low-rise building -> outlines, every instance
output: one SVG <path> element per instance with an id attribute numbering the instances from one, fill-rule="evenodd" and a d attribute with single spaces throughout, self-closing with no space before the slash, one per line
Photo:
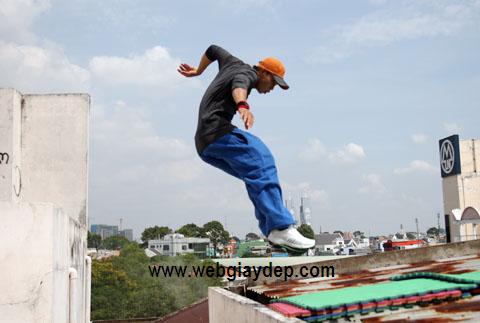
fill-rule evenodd
<path id="1" fill-rule="evenodd" d="M 317 254 L 326 252 L 333 253 L 342 248 L 345 244 L 343 237 L 338 233 L 332 233 L 334 234 L 326 233 L 315 234 L 315 253 Z"/>
<path id="2" fill-rule="evenodd" d="M 175 256 L 188 253 L 193 254 L 201 258 L 205 258 L 207 255 L 207 250 L 211 241 L 207 238 L 184 237 L 184 235 L 177 233 L 172 234 L 167 234 L 163 239 L 157 240 L 148 240 L 148 248 L 160 255 Z"/>

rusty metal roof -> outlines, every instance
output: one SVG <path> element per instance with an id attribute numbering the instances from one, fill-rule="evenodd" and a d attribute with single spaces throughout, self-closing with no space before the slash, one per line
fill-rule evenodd
<path id="1" fill-rule="evenodd" d="M 446 259 L 425 261 L 413 263 L 369 269 L 347 274 L 340 274 L 335 277 L 302 279 L 283 282 L 268 283 L 247 288 L 247 296 L 264 304 L 268 304 L 271 300 L 308 293 L 379 283 L 388 281 L 392 276 L 416 272 L 431 272 L 447 274 L 459 274 L 476 271 L 480 271 L 480 253 L 466 256 L 452 257 Z M 454 302 L 445 302 L 424 307 L 402 308 L 395 311 L 388 310 L 381 313 L 370 313 L 359 317 L 362 321 L 368 322 L 417 320 L 421 322 L 429 322 L 433 320 L 437 322 L 451 322 L 462 320 L 480 322 L 480 295 L 475 295 L 471 298 L 458 300 Z"/>

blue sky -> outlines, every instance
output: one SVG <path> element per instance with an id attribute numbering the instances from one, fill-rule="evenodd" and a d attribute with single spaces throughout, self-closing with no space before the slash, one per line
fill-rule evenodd
<path id="1" fill-rule="evenodd" d="M 403 224 L 406 230 L 415 231 L 415 218 L 419 219 L 421 231 L 436 224 L 436 212 L 443 213 L 438 147 L 438 139 L 457 133 L 464 139 L 479 137 L 480 85 L 480 1 L 273 1 L 269 0 L 203 1 L 108 1 L 0 0 L 0 87 L 14 87 L 25 93 L 88 92 L 92 97 L 90 144 L 89 212 L 92 223 L 116 224 L 122 217 L 124 226 L 133 228 L 137 237 L 146 226 L 167 225 L 175 229 L 191 221 L 200 225 L 214 219 L 224 222 L 231 233 L 242 236 L 251 231 L 259 232 L 243 183 L 203 163 L 196 155 L 193 143 L 199 100 L 218 69 L 214 64 L 199 78 L 184 79 L 175 71 L 180 61 L 196 65 L 205 49 L 212 43 L 220 45 L 252 65 L 265 56 L 276 56 L 285 62 L 290 91 L 277 89 L 265 96 L 252 91 L 249 101 L 257 122 L 250 131 L 264 140 L 275 155 L 285 198 L 291 195 L 298 208 L 301 192 L 309 192 L 314 231 L 361 230 L 373 234 L 394 233 Z M 236 117 L 233 124 L 242 125 Z"/>

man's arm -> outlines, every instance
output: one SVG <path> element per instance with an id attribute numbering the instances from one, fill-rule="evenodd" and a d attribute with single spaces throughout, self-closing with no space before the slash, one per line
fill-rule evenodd
<path id="1" fill-rule="evenodd" d="M 196 68 L 187 64 L 183 63 L 181 64 L 177 70 L 178 72 L 186 77 L 192 77 L 201 75 L 203 72 L 212 62 L 207 56 L 206 54 L 203 54 L 200 61 L 198 68 Z"/>
<path id="2" fill-rule="evenodd" d="M 249 106 L 246 100 L 247 100 L 247 90 L 243 88 L 234 88 L 232 92 L 232 96 L 237 106 L 237 110 L 247 130 L 253 126 L 254 121 L 254 117 L 252 113 L 249 109 Z"/>
<path id="3" fill-rule="evenodd" d="M 184 63 L 181 64 L 177 70 L 181 74 L 187 77 L 192 77 L 201 75 L 206 68 L 214 61 L 218 60 L 221 67 L 228 57 L 231 56 L 229 52 L 220 47 L 216 45 L 210 45 L 202 56 L 199 64 L 198 68 L 189 65 Z"/>

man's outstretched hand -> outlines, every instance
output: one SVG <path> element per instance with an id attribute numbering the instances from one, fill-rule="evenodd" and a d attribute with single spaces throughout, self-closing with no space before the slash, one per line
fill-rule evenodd
<path id="1" fill-rule="evenodd" d="M 197 69 L 187 64 L 183 63 L 178 67 L 177 71 L 181 74 L 186 77 L 192 77 L 200 75 L 200 73 L 198 73 Z"/>
<path id="2" fill-rule="evenodd" d="M 253 126 L 254 121 L 254 117 L 250 110 L 249 109 L 241 108 L 239 109 L 238 110 L 238 114 L 239 112 L 241 118 L 245 125 L 245 129 L 247 129 L 247 130 Z"/>

